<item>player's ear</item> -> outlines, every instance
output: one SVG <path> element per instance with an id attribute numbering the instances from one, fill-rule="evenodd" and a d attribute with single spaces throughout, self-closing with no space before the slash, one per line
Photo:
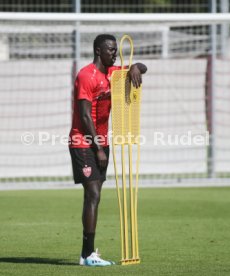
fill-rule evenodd
<path id="1" fill-rule="evenodd" d="M 101 50 L 98 46 L 95 50 L 95 54 L 98 56 L 100 56 L 101 52 Z"/>

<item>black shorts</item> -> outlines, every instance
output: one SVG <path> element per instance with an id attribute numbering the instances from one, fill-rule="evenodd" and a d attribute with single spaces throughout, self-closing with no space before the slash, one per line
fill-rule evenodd
<path id="1" fill-rule="evenodd" d="M 106 179 L 106 173 L 108 164 L 108 162 L 106 167 L 102 169 L 99 168 L 97 159 L 96 154 L 96 149 L 92 148 L 69 148 L 72 161 L 73 175 L 75 184 L 82 183 L 82 184 L 86 183 L 90 181 L 101 180 L 99 181 L 104 182 Z M 104 146 L 104 150 L 108 160 L 109 160 L 109 146 L 105 147 Z"/>

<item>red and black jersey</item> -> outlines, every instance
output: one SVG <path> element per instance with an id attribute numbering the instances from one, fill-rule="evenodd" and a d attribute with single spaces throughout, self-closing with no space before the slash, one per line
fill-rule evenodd
<path id="1" fill-rule="evenodd" d="M 87 148 L 92 146 L 87 140 L 84 136 L 85 135 L 80 118 L 78 107 L 78 101 L 84 99 L 90 101 L 92 104 L 92 110 L 91 115 L 97 134 L 104 137 L 103 141 L 102 146 L 107 146 L 108 144 L 107 138 L 108 130 L 108 122 L 111 106 L 111 102 L 110 81 L 111 75 L 114 70 L 118 70 L 120 67 L 115 66 L 109 67 L 108 74 L 105 74 L 98 70 L 98 68 L 92 63 L 81 69 L 77 77 L 75 82 L 74 103 L 72 126 L 70 133 L 70 148 Z"/>

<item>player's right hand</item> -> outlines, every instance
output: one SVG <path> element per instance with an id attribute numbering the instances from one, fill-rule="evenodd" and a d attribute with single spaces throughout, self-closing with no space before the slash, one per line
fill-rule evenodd
<path id="1" fill-rule="evenodd" d="M 139 69 L 137 64 L 133 64 L 130 68 L 129 72 L 129 76 L 130 80 L 132 83 L 134 87 L 138 88 L 140 87 L 142 82 L 142 78 L 140 69 Z"/>
<path id="2" fill-rule="evenodd" d="M 97 155 L 98 162 L 99 168 L 100 168 L 102 169 L 106 167 L 108 162 L 107 157 L 103 149 L 103 148 L 99 149 L 98 148 Z"/>

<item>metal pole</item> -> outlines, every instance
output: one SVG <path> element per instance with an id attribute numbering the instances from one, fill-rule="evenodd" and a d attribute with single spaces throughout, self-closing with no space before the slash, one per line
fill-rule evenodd
<path id="1" fill-rule="evenodd" d="M 216 24 L 212 24 L 211 29 L 211 96 L 212 94 L 211 101 L 211 126 L 212 132 L 210 136 L 211 140 L 210 143 L 211 149 L 210 147 L 211 152 L 210 156 L 211 160 L 211 173 L 210 177 L 215 178 L 216 166 L 216 130 L 215 132 L 216 124 L 216 118 L 215 114 L 216 110 L 215 111 L 216 103 L 216 90 L 215 83 L 216 85 L 215 76 L 216 60 L 217 50 L 217 46 L 216 44 L 217 40 L 216 33 L 217 29 Z M 217 9 L 216 0 L 212 0 L 211 5 L 211 9 L 212 13 L 216 13 Z"/>
<path id="2" fill-rule="evenodd" d="M 227 23 L 223 23 L 221 26 L 221 49 L 222 57 L 225 57 L 227 53 L 227 49 L 228 33 L 228 25 Z M 227 0 L 221 0 L 221 13 L 229 13 L 229 1 Z"/>
<path id="3" fill-rule="evenodd" d="M 119 22 L 148 22 L 150 21 L 159 23 L 160 22 L 183 22 L 185 25 L 185 22 L 195 22 L 202 26 L 208 24 L 204 21 L 212 21 L 225 22 L 230 20 L 230 13 L 192 13 L 171 13 L 173 14 L 165 13 L 141 13 L 129 13 L 131 14 L 125 13 L 68 13 L 36 13 L 28 12 L 30 13 L 22 12 L 0 12 L 0 20 L 28 21 L 56 21 L 71 22 L 75 21 L 88 22 L 96 22 L 94 21 L 103 22 L 112 22 L 110 21 Z"/>
<path id="4" fill-rule="evenodd" d="M 169 27 L 164 27 L 164 28 L 162 32 L 162 58 L 164 58 L 164 59 L 169 57 L 169 29 L 170 31 Z"/>
<path id="5" fill-rule="evenodd" d="M 81 41 L 80 27 L 80 23 L 78 20 L 75 25 L 75 31 L 74 52 L 74 57 L 75 69 L 77 73 L 80 68 L 80 64 L 81 52 L 80 48 L 81 49 L 80 41 Z M 74 12 L 80 14 L 81 12 L 81 0 L 74 0 Z"/>

